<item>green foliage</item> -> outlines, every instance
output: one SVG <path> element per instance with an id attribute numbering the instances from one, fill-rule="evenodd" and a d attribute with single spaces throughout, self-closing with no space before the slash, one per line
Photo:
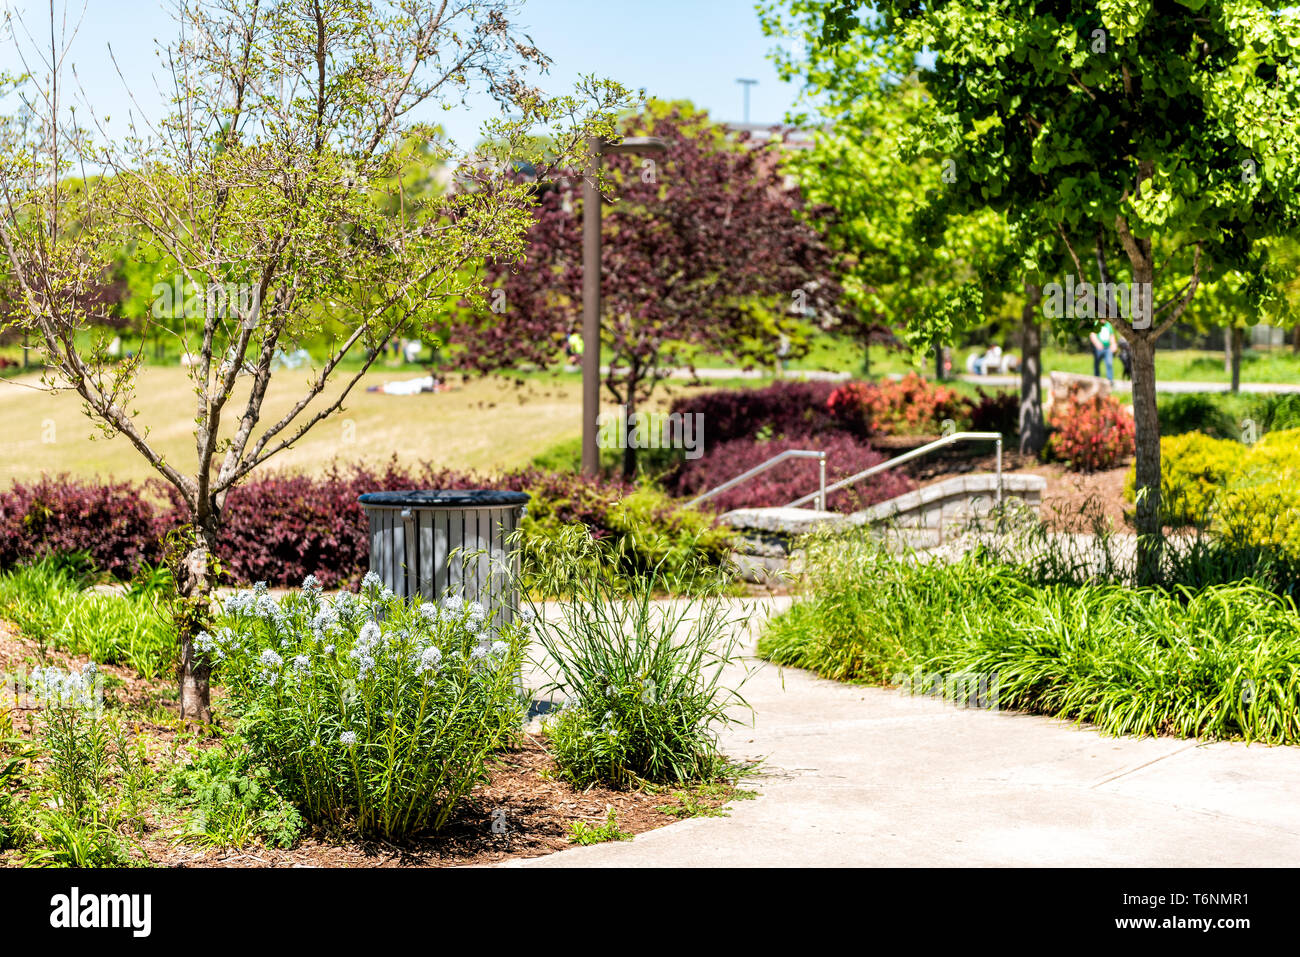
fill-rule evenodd
<path id="1" fill-rule="evenodd" d="M 83 817 L 89 810 L 98 808 L 107 796 L 107 785 L 112 768 L 109 733 L 99 716 L 79 706 L 66 707 L 54 706 L 43 710 L 41 739 L 48 768 L 47 772 L 60 808 L 74 817 Z"/>
<path id="2" fill-rule="evenodd" d="M 1158 400 L 1158 416 L 1161 436 L 1169 436 L 1198 431 L 1208 436 L 1220 439 L 1237 439 L 1241 434 L 1241 420 L 1245 415 L 1250 402 L 1242 397 L 1219 393 L 1174 393 L 1160 396 Z"/>
<path id="3" fill-rule="evenodd" d="M 12 718 L 12 711 L 0 708 L 0 851 L 19 846 L 25 839 L 28 828 L 28 807 L 19 798 L 19 792 L 25 787 L 30 771 L 30 763 L 37 755 L 37 750 L 16 734 Z"/>
<path id="4" fill-rule="evenodd" d="M 982 678 L 999 706 L 1092 722 L 1108 733 L 1300 743 L 1300 618 L 1293 603 L 1250 583 L 1208 585 L 1202 589 L 1135 587 L 1096 581 L 1086 584 L 1044 584 L 1023 568 L 970 555 L 955 563 L 923 562 L 892 554 L 861 536 L 818 544 L 810 555 L 812 595 L 772 622 L 760 640 L 759 654 L 777 663 L 808 668 L 828 677 L 879 684 L 922 684 L 962 701 L 974 678 Z"/>
<path id="5" fill-rule="evenodd" d="M 1161 439 L 1162 520 L 1171 526 L 1206 524 L 1239 542 L 1278 549 L 1287 556 L 1300 557 L 1300 457 L 1300 428 L 1266 433 L 1254 446 L 1193 432 Z M 1131 502 L 1136 498 L 1134 477 L 1130 472 L 1124 493 Z"/>
<path id="6" fill-rule="evenodd" d="M 570 842 L 585 846 L 614 841 L 629 841 L 633 839 L 633 835 L 629 832 L 622 831 L 616 823 L 614 810 L 612 806 L 607 808 L 607 814 L 605 823 L 598 826 L 592 826 L 580 821 L 570 823 Z"/>
<path id="7" fill-rule="evenodd" d="M 216 847 L 244 848 L 259 842 L 272 847 L 288 848 L 296 843 L 306 824 L 296 809 L 276 791 L 269 768 L 254 762 L 245 742 L 237 736 L 230 736 L 216 746 L 206 749 L 190 747 L 188 761 L 173 766 L 168 779 L 173 803 L 184 809 L 184 835 L 199 843 Z"/>
<path id="8" fill-rule="evenodd" d="M 535 456 L 530 462 L 530 467 L 546 472 L 580 472 L 582 459 L 582 436 L 577 436 L 552 446 Z M 636 465 L 638 477 L 652 481 L 670 470 L 684 458 L 684 449 L 665 447 L 656 447 L 638 449 Z M 622 451 L 617 448 L 599 448 L 600 467 L 602 474 L 611 475 L 618 471 L 622 464 Z M 651 434 L 656 434 L 660 427 L 660 420 L 666 413 L 653 411 L 650 415 Z"/>
<path id="9" fill-rule="evenodd" d="M 1300 428 L 1300 393 L 1272 393 L 1254 397 L 1249 407 L 1249 416 L 1256 425 L 1257 434 Z"/>
<path id="10" fill-rule="evenodd" d="M 698 785 L 686 790 L 676 790 L 672 792 L 673 803 L 657 806 L 657 810 L 667 815 L 681 819 L 697 817 L 729 817 L 726 808 L 727 803 L 738 800 L 751 800 L 757 797 L 757 791 L 736 788 L 729 782 Z"/>
<path id="11" fill-rule="evenodd" d="M 169 671 L 175 662 L 177 642 L 163 587 L 156 573 L 135 583 L 124 595 L 94 591 L 65 558 L 50 558 L 0 575 L 0 615 L 14 622 L 26 637 L 71 654 L 88 656 L 97 662 L 120 664 L 131 668 L 149 681 Z"/>
<path id="12" fill-rule="evenodd" d="M 31 847 L 23 854 L 26 866 L 45 867 L 123 867 L 135 864 L 128 845 L 115 830 L 95 813 L 87 817 L 66 812 L 60 809 L 45 811 L 39 814 Z"/>
<path id="13" fill-rule="evenodd" d="M 561 597 L 558 614 L 533 604 L 535 641 L 542 654 L 538 663 L 551 680 L 545 689 L 565 698 L 564 708 L 546 723 L 557 765 L 564 776 L 579 786 L 600 782 L 618 787 L 717 780 L 734 774 L 719 746 L 716 729 L 736 720 L 732 709 L 747 706 L 736 689 L 724 685 L 724 669 L 740 661 L 737 629 L 744 622 L 730 616 L 722 593 L 724 582 L 715 569 L 694 565 L 688 590 L 698 598 L 659 607 L 652 599 L 667 583 L 658 565 L 626 582 L 616 573 L 625 563 L 623 544 L 592 541 L 580 527 L 569 527 L 555 543 L 535 556 L 531 571 L 541 593 Z"/>
<path id="14" fill-rule="evenodd" d="M 271 771 L 278 791 L 296 804 L 307 821 L 354 828 L 363 835 L 398 839 L 443 826 L 459 800 L 484 778 L 487 758 L 506 745 L 523 721 L 516 681 L 525 641 L 520 625 L 496 626 L 478 605 L 449 596 L 439 604 L 411 605 L 395 597 L 373 574 L 366 577 L 360 595 L 346 591 L 329 601 L 309 578 L 303 589 L 277 600 L 260 588 L 228 598 L 215 635 L 200 635 L 195 645 L 215 666 L 254 760 Z"/>
<path id="15" fill-rule="evenodd" d="M 943 224 L 992 212 L 1002 216 L 1022 262 L 986 270 L 994 276 L 1017 273 L 1064 278 L 1063 260 L 1080 284 L 1088 282 L 1080 311 L 1049 309 L 1057 329 L 1084 334 L 1097 322 L 1097 283 L 1141 283 L 1150 309 L 1102 310 L 1133 347 L 1138 473 L 1143 489 L 1135 513 L 1141 581 L 1156 580 L 1162 549 L 1155 378 L 1147 359 L 1158 338 L 1200 294 L 1201 287 L 1221 295 L 1226 314 L 1237 304 L 1279 326 L 1291 321 L 1291 298 L 1286 293 L 1288 241 L 1300 219 L 1300 80 L 1292 64 L 1300 41 L 1300 13 L 1280 0 L 1263 3 L 1217 0 L 1159 4 L 1144 0 L 947 0 L 941 3 L 879 0 L 861 20 L 848 16 L 861 6 L 853 0 L 787 0 L 763 4 L 767 32 L 803 38 L 809 54 L 783 63 L 836 112 L 852 116 L 854 104 L 890 98 L 914 72 L 925 98 L 901 137 L 895 167 L 922 159 L 949 171 L 912 218 L 917 225 L 934 224 L 928 245 L 941 252 L 950 246 Z M 850 122 L 838 134 L 870 136 L 871 125 Z M 1045 288 L 1045 303 L 1062 300 Z M 979 281 L 981 292 L 998 284 Z"/>
<path id="16" fill-rule="evenodd" d="M 523 534 L 521 541 L 525 569 L 534 568 L 541 554 L 553 552 L 559 543 L 571 541 L 567 531 L 577 519 L 589 528 L 589 534 L 619 542 L 617 576 L 627 590 L 635 587 L 635 580 L 655 568 L 659 586 L 671 594 L 689 594 L 691 588 L 703 582 L 697 572 L 702 565 L 720 569 L 730 568 L 733 537 L 728 529 L 718 526 L 710 514 L 685 507 L 661 491 L 651 488 L 608 491 L 577 481 L 562 489 L 556 482 L 534 495 L 521 526 Z M 533 590 L 544 586 L 526 569 L 523 581 L 526 587 Z"/>
<path id="17" fill-rule="evenodd" d="M 43 704 L 39 714 L 38 746 L 32 754 L 41 758 L 40 772 L 25 783 L 29 791 L 21 845 L 28 866 L 127 866 L 136 863 L 123 829 L 144 830 L 143 812 L 152 800 L 154 775 L 147 762 L 147 749 L 142 739 L 132 735 L 120 716 L 105 716 L 100 712 L 95 669 L 91 665 L 79 674 L 50 667 L 32 673 L 29 689 Z"/>
<path id="18" fill-rule="evenodd" d="M 1158 405 L 1161 435 L 1175 435 L 1196 430 L 1218 439 L 1232 439 L 1249 443 L 1266 433 L 1283 431 L 1300 427 L 1300 393 L 1231 394 L 1224 392 L 1208 393 L 1179 393 L 1161 396 Z"/>
<path id="19" fill-rule="evenodd" d="M 639 578 L 649 574 L 659 575 L 666 589 L 675 594 L 689 594 L 692 583 L 698 583 L 700 568 L 722 569 L 729 566 L 733 536 L 728 529 L 718 526 L 710 515 L 681 505 L 663 493 L 653 489 L 643 488 L 626 495 L 613 505 L 608 514 L 610 526 L 628 546 L 622 554 L 621 572 L 626 576 Z"/>
<path id="20" fill-rule="evenodd" d="M 1198 432 L 1189 432 L 1184 434 L 1162 437 L 1161 442 L 1161 493 L 1163 521 L 1171 525 L 1188 525 L 1211 519 L 1222 492 L 1230 480 L 1239 473 L 1248 451 L 1240 442 L 1224 439 L 1216 439 Z M 1125 497 L 1132 502 L 1136 495 L 1134 470 L 1130 469 L 1125 486 Z"/>

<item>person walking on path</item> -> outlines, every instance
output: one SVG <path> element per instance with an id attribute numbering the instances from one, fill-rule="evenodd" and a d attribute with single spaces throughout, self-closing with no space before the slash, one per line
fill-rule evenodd
<path id="1" fill-rule="evenodd" d="M 1100 376 L 1103 363 L 1107 380 L 1113 385 L 1114 348 L 1115 334 L 1114 329 L 1109 321 L 1103 321 L 1099 329 L 1090 334 L 1090 341 L 1093 349 L 1094 363 L 1094 376 Z"/>

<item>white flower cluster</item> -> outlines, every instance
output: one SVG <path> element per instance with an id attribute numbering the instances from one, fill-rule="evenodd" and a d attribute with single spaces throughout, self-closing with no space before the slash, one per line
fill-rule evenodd
<path id="1" fill-rule="evenodd" d="M 284 614 L 279 602 L 276 598 L 268 593 L 266 582 L 257 582 L 252 591 L 236 592 L 228 596 L 223 603 L 223 611 L 228 615 L 246 615 L 260 618 L 272 625 L 279 625 L 283 620 Z"/>
<path id="2" fill-rule="evenodd" d="M 357 642 L 349 654 L 358 662 L 358 677 L 363 679 L 369 676 L 376 666 L 376 660 L 384 651 L 387 645 L 380 625 L 373 621 L 368 621 L 362 626 Z"/>
<path id="3" fill-rule="evenodd" d="M 370 571 L 363 578 L 360 585 L 361 594 L 369 596 L 373 596 L 375 600 L 382 603 L 389 601 L 395 597 L 395 593 L 387 587 L 377 573 Z"/>
<path id="4" fill-rule="evenodd" d="M 240 639 L 233 630 L 227 627 L 223 627 L 217 631 L 215 635 L 203 631 L 194 637 L 194 646 L 197 651 L 202 654 L 213 664 L 224 661 L 230 654 L 239 652 L 241 644 Z"/>
<path id="5" fill-rule="evenodd" d="M 92 708 L 99 704 L 99 668 L 93 661 L 86 663 L 79 671 L 65 670 L 52 666 L 33 669 L 28 677 L 28 690 L 45 703 L 45 707 Z"/>
<path id="6" fill-rule="evenodd" d="M 309 575 L 300 594 L 277 602 L 264 583 L 225 598 L 224 611 L 243 622 L 195 637 L 195 647 L 213 663 L 235 660 L 249 663 L 258 682 L 271 687 L 283 680 L 292 683 L 337 665 L 336 649 L 347 651 L 346 659 L 356 663 L 356 679 L 366 680 L 390 663 L 432 685 L 462 653 L 447 650 L 447 639 L 453 647 L 463 647 L 472 636 L 479 640 L 467 657 L 479 667 L 508 658 L 511 646 L 488 629 L 489 614 L 481 603 L 455 595 L 445 595 L 440 602 L 423 602 L 412 617 L 390 607 L 393 596 L 376 573 L 366 574 L 359 593 L 341 592 L 329 599 L 322 594 L 319 582 Z M 267 627 L 258 627 L 248 619 L 255 619 Z"/>
<path id="7" fill-rule="evenodd" d="M 340 592 L 330 606 L 334 616 L 340 625 L 349 626 L 355 624 L 364 614 L 366 610 L 356 595 L 350 592 Z"/>
<path id="8" fill-rule="evenodd" d="M 442 652 L 437 647 L 430 645 L 422 650 L 417 657 L 416 674 L 425 677 L 426 682 L 432 683 L 435 675 L 442 661 Z"/>
<path id="9" fill-rule="evenodd" d="M 283 658 L 276 652 L 270 648 L 262 650 L 258 662 L 261 667 L 261 678 L 271 686 L 277 683 L 283 663 Z"/>

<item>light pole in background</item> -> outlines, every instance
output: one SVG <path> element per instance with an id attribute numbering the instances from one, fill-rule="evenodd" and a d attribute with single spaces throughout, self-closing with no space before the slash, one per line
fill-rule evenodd
<path id="1" fill-rule="evenodd" d="M 583 403 L 582 472 L 590 476 L 597 475 L 599 468 L 599 455 L 597 429 L 599 410 L 601 341 L 600 336 L 602 251 L 601 226 L 602 197 L 597 184 L 603 156 L 630 153 L 662 154 L 667 144 L 658 137 L 629 137 L 616 144 L 611 144 L 598 137 L 588 139 L 588 172 L 583 181 Z"/>
<path id="2" fill-rule="evenodd" d="M 743 122 L 747 124 L 750 122 L 750 88 L 758 83 L 757 79 L 739 78 L 735 81 L 742 85 L 744 90 L 743 107 Z"/>

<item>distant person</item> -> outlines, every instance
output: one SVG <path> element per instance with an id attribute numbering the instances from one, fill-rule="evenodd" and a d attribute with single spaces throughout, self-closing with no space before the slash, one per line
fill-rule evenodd
<path id="1" fill-rule="evenodd" d="M 1090 334 L 1090 342 L 1092 346 L 1094 359 L 1094 376 L 1101 376 L 1101 370 L 1104 364 L 1106 378 L 1113 385 L 1114 380 L 1113 374 L 1115 335 L 1114 329 L 1109 321 L 1103 321 L 1099 329 Z"/>
<path id="2" fill-rule="evenodd" d="M 1122 365 L 1124 378 L 1131 381 L 1132 377 L 1132 358 L 1131 347 L 1126 339 L 1120 338 L 1118 348 L 1118 354 Z"/>
<path id="3" fill-rule="evenodd" d="M 968 373 L 979 375 L 989 375 L 1000 371 L 1003 361 L 1003 353 L 999 346 L 993 345 L 983 354 L 973 353 L 968 357 L 966 365 Z"/>
<path id="4" fill-rule="evenodd" d="M 564 351 L 569 363 L 575 365 L 580 362 L 584 352 L 584 344 L 582 335 L 575 329 L 566 337 Z"/>

